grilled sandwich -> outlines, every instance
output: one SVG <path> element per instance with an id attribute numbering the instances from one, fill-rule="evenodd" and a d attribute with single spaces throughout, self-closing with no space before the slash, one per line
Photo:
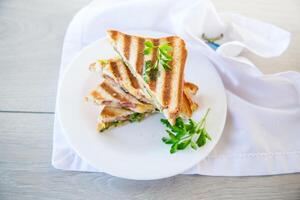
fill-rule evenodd
<path id="1" fill-rule="evenodd" d="M 152 114 L 156 111 L 154 110 L 143 113 L 138 113 L 123 107 L 108 106 L 104 106 L 99 115 L 97 125 L 97 129 L 100 133 L 112 127 L 116 127 L 122 125 L 123 125 L 129 122 L 134 122 L 143 120 L 145 117 Z M 191 96 L 196 94 L 198 87 L 192 83 L 186 82 L 184 86 L 184 91 L 182 103 L 180 107 L 180 112 L 182 117 L 187 118 L 191 118 L 192 115 L 194 111 L 198 108 L 198 104 L 193 101 L 191 97 Z"/>
<path id="2" fill-rule="evenodd" d="M 151 110 L 144 113 L 141 113 L 135 112 L 125 107 L 128 105 L 126 105 L 121 107 L 119 106 L 105 105 L 101 111 L 98 118 L 97 126 L 97 130 L 101 132 L 102 132 L 107 129 L 112 127 L 116 127 L 127 123 L 129 122 L 133 122 L 140 121 L 144 119 L 144 117 L 148 116 L 156 112 L 156 110 Z M 182 117 L 187 118 L 191 118 L 192 115 L 194 111 L 198 108 L 198 104 L 196 103 L 192 100 L 192 96 L 196 94 L 198 87 L 192 83 L 186 82 L 184 87 L 184 91 L 182 103 L 180 107 L 181 118 Z"/>
<path id="3" fill-rule="evenodd" d="M 128 68 L 121 59 L 117 58 L 115 59 L 101 60 L 97 62 L 90 65 L 90 70 L 95 71 L 102 74 L 104 78 L 112 81 L 121 86 L 121 88 L 138 99 L 143 102 L 150 102 L 144 95 L 140 85 L 136 79 Z M 180 105 L 180 116 L 187 118 L 191 118 L 192 114 L 198 107 L 197 103 L 194 102 L 191 97 L 195 95 L 198 91 L 198 87 L 192 83 L 188 82 L 184 82 L 184 89 L 183 94 L 182 101 Z"/>
<path id="4" fill-rule="evenodd" d="M 147 99 L 151 99 L 151 103 L 162 112 L 172 125 L 175 123 L 175 119 L 180 115 L 180 107 L 183 97 L 184 75 L 184 69 L 187 56 L 187 52 L 184 41 L 180 38 L 175 36 L 160 38 L 148 38 L 130 35 L 113 30 L 106 31 L 111 43 L 115 50 L 121 57 L 130 70 L 137 79 Z M 146 40 L 157 46 L 167 43 L 173 49 L 169 55 L 173 59 L 167 64 L 170 66 L 170 70 L 165 70 L 163 66 L 159 65 L 158 68 L 158 75 L 153 78 L 148 82 L 144 80 L 143 75 L 146 69 L 145 64 L 149 60 L 153 66 L 158 59 L 157 54 L 158 48 L 153 48 L 153 51 L 148 55 L 144 55 L 145 45 Z"/>

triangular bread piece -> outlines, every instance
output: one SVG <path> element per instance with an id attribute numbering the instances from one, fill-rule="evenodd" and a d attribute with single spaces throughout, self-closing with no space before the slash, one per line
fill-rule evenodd
<path id="1" fill-rule="evenodd" d="M 183 95 L 184 75 L 184 69 L 187 56 L 187 52 L 184 41 L 180 38 L 176 36 L 173 36 L 161 38 L 150 38 L 130 35 L 114 30 L 107 31 L 111 44 L 137 79 L 146 95 L 151 99 L 153 104 L 162 112 L 171 124 L 174 124 L 176 119 L 180 113 L 180 107 Z M 143 78 L 143 73 L 145 70 L 145 62 L 150 60 L 153 65 L 157 60 L 157 55 L 158 48 L 154 48 L 150 55 L 144 55 L 145 43 L 146 41 L 151 41 L 155 47 L 166 43 L 173 48 L 169 55 L 173 59 L 168 63 L 171 69 L 165 70 L 160 64 L 158 67 L 158 75 L 153 79 L 147 82 Z"/>
<path id="2" fill-rule="evenodd" d="M 90 70 L 99 73 L 101 73 L 104 78 L 112 81 L 121 86 L 121 88 L 138 99 L 144 102 L 149 102 L 150 100 L 146 98 L 141 89 L 141 87 L 137 80 L 133 75 L 128 68 L 120 58 L 112 58 L 114 59 L 100 60 L 96 62 L 89 65 Z M 190 82 L 184 82 L 184 90 L 182 100 L 180 107 L 180 116 L 186 118 L 190 118 L 193 112 L 198 108 L 198 104 L 193 101 L 192 98 L 198 91 L 198 87 L 194 84 Z"/>
<path id="3" fill-rule="evenodd" d="M 131 110 L 135 112 L 141 113 L 148 112 L 152 112 L 154 109 L 153 105 L 141 102 L 135 98 L 131 95 L 125 92 L 122 88 L 117 85 L 112 81 L 108 79 L 104 79 L 98 86 L 98 87 L 89 94 L 86 98 L 87 101 L 91 101 L 99 105 L 107 105 L 115 107 L 124 107 Z"/>

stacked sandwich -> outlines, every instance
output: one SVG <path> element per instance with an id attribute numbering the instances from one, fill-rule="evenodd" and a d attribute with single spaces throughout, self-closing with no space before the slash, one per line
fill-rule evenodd
<path id="1" fill-rule="evenodd" d="M 101 132 L 111 127 L 115 127 L 122 124 L 129 122 L 141 121 L 144 117 L 158 112 L 163 113 L 166 119 L 173 125 L 178 117 L 191 118 L 192 114 L 199 106 L 192 100 L 192 96 L 196 94 L 198 87 L 195 85 L 184 80 L 184 71 L 187 55 L 185 43 L 181 38 L 174 36 L 159 38 L 149 38 L 130 35 L 113 30 L 107 31 L 110 42 L 114 49 L 120 57 L 104 60 L 100 60 L 90 65 L 90 70 L 102 75 L 102 82 L 87 96 L 87 100 L 102 106 L 99 116 L 97 126 L 97 130 Z"/>

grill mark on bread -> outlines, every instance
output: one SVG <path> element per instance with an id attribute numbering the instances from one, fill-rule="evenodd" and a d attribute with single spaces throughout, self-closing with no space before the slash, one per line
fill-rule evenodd
<path id="1" fill-rule="evenodd" d="M 105 82 L 104 82 L 101 84 L 101 88 L 107 92 L 110 96 L 116 99 L 117 99 L 122 102 L 128 102 L 128 100 L 121 95 L 111 87 Z"/>
<path id="2" fill-rule="evenodd" d="M 110 33 L 111 37 L 113 40 L 117 40 L 118 36 L 118 31 L 110 30 L 111 31 L 107 31 Z"/>
<path id="3" fill-rule="evenodd" d="M 185 82 L 184 85 L 184 89 L 183 90 L 187 92 L 193 94 L 191 95 L 195 95 L 196 94 L 198 90 L 198 86 L 190 82 Z"/>
<path id="4" fill-rule="evenodd" d="M 133 75 L 129 69 L 128 67 L 123 64 L 123 66 L 125 69 L 127 76 L 128 77 L 130 82 L 133 88 L 134 87 L 135 89 L 139 89 L 140 87 L 140 85 L 139 85 L 137 80 Z"/>
<path id="5" fill-rule="evenodd" d="M 101 115 L 104 117 L 113 117 L 117 115 L 114 111 L 111 110 L 107 107 L 106 107 L 102 110 Z"/>
<path id="6" fill-rule="evenodd" d="M 143 38 L 136 38 L 137 40 L 137 46 L 136 63 L 136 70 L 138 74 L 142 74 L 143 70 L 144 62 L 144 50 L 145 44 L 144 46 L 145 39 Z"/>
<path id="7" fill-rule="evenodd" d="M 173 40 L 173 45 L 171 45 L 173 48 L 173 55 L 174 61 L 169 63 L 171 67 L 173 72 L 167 71 L 163 71 L 162 67 L 160 65 L 160 69 L 162 77 L 157 79 L 156 87 L 154 92 L 159 91 L 159 95 L 157 100 L 162 108 L 167 109 L 165 114 L 169 120 L 173 121 L 177 117 L 180 110 L 183 92 L 183 76 L 184 66 L 186 59 L 186 51 L 184 41 L 179 38 L 175 36 L 171 36 L 173 37 L 160 38 L 159 41 L 163 41 L 171 39 Z M 126 62 L 131 62 L 132 65 L 136 65 L 137 60 L 136 53 L 138 45 L 137 42 L 139 37 L 132 36 L 132 41 L 129 41 L 129 46 L 126 42 L 125 36 L 123 33 L 119 33 L 117 38 L 114 40 L 117 40 L 116 49 L 122 54 Z M 133 39 L 135 44 L 132 45 Z M 130 49 L 126 50 L 127 46 Z M 131 57 L 136 58 L 131 60 Z M 152 90 L 149 84 L 148 87 Z M 154 40 L 149 38 L 147 40 Z M 137 73 L 137 66 L 135 69 Z M 139 76 L 141 74 L 135 73 Z M 165 103 L 168 106 L 164 106 Z M 174 91 L 176 93 L 173 95 Z M 120 44 L 119 47 L 117 44 Z"/>
<path id="8" fill-rule="evenodd" d="M 130 48 L 131 40 L 131 36 L 127 35 L 128 34 L 123 34 L 123 46 L 124 56 L 128 61 L 130 57 Z"/>
<path id="9" fill-rule="evenodd" d="M 122 81 L 122 77 L 119 71 L 119 69 L 116 62 L 112 61 L 110 63 L 112 72 L 114 76 L 118 79 L 121 79 Z"/>
<path id="10" fill-rule="evenodd" d="M 151 65 L 153 66 L 157 60 L 157 53 L 158 49 L 157 48 L 153 48 L 153 50 L 151 60 Z M 153 91 L 155 91 L 156 90 L 157 76 L 156 77 L 155 75 L 153 80 L 150 80 L 149 85 L 150 89 Z M 158 46 L 159 44 L 159 39 L 153 39 L 152 41 L 154 45 L 154 46 Z"/>
<path id="11" fill-rule="evenodd" d="M 103 99 L 103 98 L 100 93 L 94 90 L 95 91 L 92 91 L 90 95 L 95 99 L 99 100 Z"/>
<path id="12" fill-rule="evenodd" d="M 172 85 L 173 67 L 174 59 L 173 59 L 168 63 L 171 69 L 165 71 L 165 77 L 164 81 L 163 86 L 162 102 L 163 106 L 168 106 L 170 102 L 171 98 L 172 89 Z M 168 37 L 167 40 L 170 46 L 173 47 L 173 49 L 171 53 L 172 58 L 174 54 L 174 38 L 175 37 Z M 164 70 L 163 68 L 162 70 Z"/>
<path id="13" fill-rule="evenodd" d="M 184 41 L 182 40 L 180 40 L 181 44 L 180 47 L 181 45 L 181 52 L 180 67 L 179 76 L 180 74 L 178 81 L 178 92 L 180 92 L 177 97 L 177 105 L 180 105 L 183 93 L 183 84 L 184 84 L 183 80 L 185 64 L 186 59 L 187 55 L 187 54 Z"/>
<path id="14" fill-rule="evenodd" d="M 191 117 L 192 113 L 192 105 L 191 105 L 192 103 L 185 93 L 183 93 L 182 102 L 181 101 L 180 111 L 181 113 L 188 117 Z"/>

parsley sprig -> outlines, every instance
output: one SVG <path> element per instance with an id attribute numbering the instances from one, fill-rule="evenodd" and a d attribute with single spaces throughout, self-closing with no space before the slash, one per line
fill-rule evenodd
<path id="1" fill-rule="evenodd" d="M 187 148 L 189 145 L 192 149 L 196 150 L 199 147 L 201 147 L 205 145 L 207 141 L 207 140 L 211 140 L 211 138 L 206 129 L 206 122 L 207 116 L 210 110 L 211 109 L 208 109 L 205 114 L 202 118 L 198 123 L 191 119 L 188 120 L 188 123 L 185 123 L 183 119 L 181 117 L 177 117 L 175 125 L 171 125 L 168 120 L 164 119 L 161 119 L 161 123 L 165 125 L 167 129 L 166 132 L 167 132 L 169 137 L 163 137 L 162 140 L 165 144 L 171 144 L 170 153 L 172 154 L 178 151 L 179 150 L 183 150 Z"/>
<path id="2" fill-rule="evenodd" d="M 151 60 L 149 60 L 145 62 L 145 69 L 143 73 L 143 78 L 147 84 L 150 80 L 154 80 L 154 79 L 158 71 L 157 69 L 153 69 L 152 66 Z"/>
<path id="3" fill-rule="evenodd" d="M 153 65 L 151 61 L 151 60 L 146 61 L 145 64 L 145 69 L 143 75 L 145 81 L 148 82 L 149 82 L 150 79 L 153 80 L 157 74 L 158 70 L 158 66 L 160 65 L 166 70 L 171 70 L 169 63 L 173 59 L 172 56 L 169 55 L 169 52 L 172 51 L 172 47 L 167 43 L 162 44 L 157 46 L 154 45 L 152 41 L 145 41 L 144 55 L 150 55 L 155 47 L 156 49 L 157 47 L 157 58 L 155 63 Z"/>

